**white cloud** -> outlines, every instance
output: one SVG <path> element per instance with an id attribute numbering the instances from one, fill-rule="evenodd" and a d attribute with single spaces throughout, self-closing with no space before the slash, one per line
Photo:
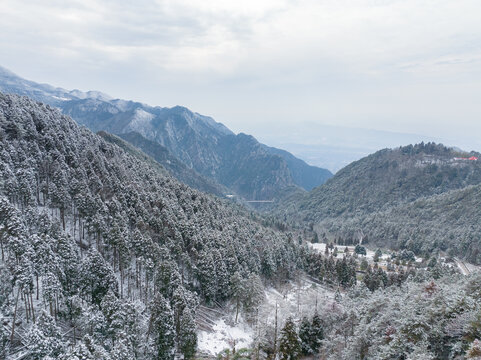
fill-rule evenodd
<path id="1" fill-rule="evenodd" d="M 478 17 L 481 7 L 481 2 L 468 0 L 450 1 L 405 0 L 401 1 L 346 0 L 314 1 L 308 0 L 290 1 L 232 1 L 218 0 L 200 1 L 186 0 L 164 1 L 77 1 L 69 2 L 4 0 L 2 5 L 3 19 L 1 27 L 8 35 L 24 40 L 26 45 L 40 46 L 48 44 L 63 48 L 85 51 L 85 56 L 95 53 L 113 57 L 148 55 L 157 58 L 156 64 L 170 67 L 173 60 L 191 56 L 195 71 L 212 70 L 212 64 L 218 64 L 222 70 L 233 62 L 232 71 L 237 70 L 235 64 L 241 62 L 256 63 L 251 54 L 259 55 L 261 62 L 278 60 L 284 62 L 329 58 L 363 69 L 377 69 L 380 64 L 436 56 L 444 56 L 452 50 L 464 53 L 476 50 L 481 28 Z M 187 62 L 178 66 L 186 70 L 192 70 Z M 196 58 L 206 58 L 198 64 Z M 166 60 L 159 63 L 159 57 Z"/>
<path id="2" fill-rule="evenodd" d="M 476 121 L 481 114 L 480 103 L 474 94 L 481 92 L 480 49 L 481 31 L 481 1 L 469 0 L 259 0 L 229 1 L 224 0 L 114 1 L 3 0 L 1 8 L 0 36 L 0 63 L 24 76 L 66 87 L 96 88 L 113 94 L 162 105 L 183 104 L 212 115 L 237 130 L 297 119 L 400 130 L 412 132 L 429 130 L 431 123 L 441 123 L 446 130 L 455 115 L 470 128 L 481 130 Z"/>

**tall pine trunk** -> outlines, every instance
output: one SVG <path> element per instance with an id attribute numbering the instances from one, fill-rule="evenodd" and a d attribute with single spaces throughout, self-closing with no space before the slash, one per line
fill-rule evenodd
<path id="1" fill-rule="evenodd" d="M 16 319 L 18 304 L 19 297 L 21 290 L 20 286 L 17 291 L 17 296 L 16 298 L 14 312 L 12 324 L 12 330 L 10 339 L 10 343 L 14 342 L 13 341 L 14 336 L 15 332 L 15 327 Z"/>

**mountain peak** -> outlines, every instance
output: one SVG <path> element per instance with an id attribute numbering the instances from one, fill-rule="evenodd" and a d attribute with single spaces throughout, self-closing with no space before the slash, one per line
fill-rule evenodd
<path id="1" fill-rule="evenodd" d="M 147 139 L 163 146 L 175 157 L 199 174 L 227 187 L 232 191 L 248 199 L 271 198 L 283 192 L 286 187 L 296 187 L 297 191 L 301 191 L 295 185 L 308 189 L 325 181 L 331 174 L 320 168 L 310 166 L 289 154 L 275 153 L 268 148 L 263 148 L 254 137 L 244 134 L 237 136 L 224 125 L 216 121 L 211 117 L 202 115 L 183 106 L 178 105 L 171 108 L 165 107 L 154 107 L 136 102 L 113 99 L 108 95 L 97 91 L 84 92 L 76 89 L 71 91 L 22 79 L 6 69 L 2 69 L 4 76 L 0 76 L 0 91 L 28 96 L 33 99 L 60 108 L 62 112 L 94 131 L 102 130 L 119 135 L 135 131 Z"/>
<path id="2" fill-rule="evenodd" d="M 90 98 L 105 101 L 113 100 L 113 98 L 109 95 L 99 91 L 90 91 L 84 92 L 80 90 L 76 89 L 73 90 L 68 93 L 78 98 L 79 99 L 83 99 Z"/>

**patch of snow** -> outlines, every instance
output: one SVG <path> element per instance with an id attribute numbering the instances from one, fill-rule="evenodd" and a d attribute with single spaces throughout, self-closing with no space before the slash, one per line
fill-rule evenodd
<path id="1" fill-rule="evenodd" d="M 464 263 L 467 268 L 470 272 L 474 272 L 481 271 L 481 267 L 470 263 L 466 263 L 466 262 Z"/>
<path id="2" fill-rule="evenodd" d="M 337 256 L 338 259 L 342 259 L 344 255 L 344 251 L 347 246 L 348 249 L 350 254 L 354 254 L 355 246 L 335 245 L 338 251 Z M 323 243 L 309 243 L 307 244 L 318 252 L 324 253 L 327 244 Z M 370 260 L 374 259 L 375 251 L 370 250 L 364 246 L 366 249 L 366 259 Z M 388 253 L 383 252 L 383 253 L 380 258 L 382 260 L 386 260 L 388 259 L 392 256 Z M 361 257 L 365 255 L 357 255 Z"/>
<path id="3" fill-rule="evenodd" d="M 90 91 L 84 92 L 80 90 L 76 89 L 69 91 L 68 94 L 75 97 L 79 99 L 95 99 L 104 101 L 108 101 L 112 99 L 109 95 L 103 93 L 98 91 Z M 68 91 L 64 90 L 62 91 L 66 92 Z"/>
<path id="4" fill-rule="evenodd" d="M 460 272 L 464 275 L 468 275 L 473 272 L 476 272 L 481 270 L 481 267 L 465 262 L 459 259 L 455 258 L 455 262 Z"/>
<path id="5" fill-rule="evenodd" d="M 125 131 L 138 131 L 142 133 L 143 133 L 147 130 L 145 129 L 150 129 L 151 122 L 155 115 L 145 111 L 146 110 L 140 109 L 136 109 L 133 117 L 129 124 L 127 126 Z"/>
<path id="6" fill-rule="evenodd" d="M 226 323 L 224 319 L 218 319 L 213 327 L 214 332 L 200 331 L 198 334 L 198 347 L 199 351 L 208 353 L 212 355 L 215 355 L 225 349 L 232 349 L 235 344 L 235 349 L 245 348 L 249 347 L 253 341 L 254 337 L 254 331 L 249 325 L 242 321 L 235 325 L 230 325 Z"/>
<path id="7" fill-rule="evenodd" d="M 273 329 L 276 319 L 276 307 L 277 311 L 278 332 L 289 315 L 298 323 L 303 316 L 312 316 L 317 309 L 321 311 L 325 306 L 334 303 L 334 292 L 320 284 L 315 283 L 307 278 L 303 277 L 296 281 L 290 282 L 277 288 L 269 287 L 265 288 L 265 299 L 258 309 L 257 313 L 249 324 L 241 315 L 238 322 L 234 326 L 235 308 L 232 306 L 227 314 L 214 319 L 214 324 L 211 331 L 202 330 L 198 332 L 198 348 L 200 352 L 215 355 L 225 349 L 231 349 L 235 346 L 236 350 L 243 348 L 251 348 L 258 337 L 268 329 Z"/>
<path id="8" fill-rule="evenodd" d="M 53 98 L 63 101 L 67 101 L 71 99 L 68 98 L 55 96 L 52 95 Z"/>
<path id="9" fill-rule="evenodd" d="M 131 102 L 126 100 L 117 99 L 110 102 L 116 106 L 116 107 L 122 111 L 127 111 L 131 105 Z"/>

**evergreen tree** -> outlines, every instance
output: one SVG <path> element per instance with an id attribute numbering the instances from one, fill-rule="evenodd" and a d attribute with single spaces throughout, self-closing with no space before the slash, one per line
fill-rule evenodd
<path id="1" fill-rule="evenodd" d="M 196 325 L 195 320 L 189 308 L 185 308 L 182 314 L 180 321 L 179 344 L 178 343 L 179 348 L 185 359 L 192 359 L 196 353 L 197 343 Z"/>
<path id="2" fill-rule="evenodd" d="M 311 347 L 312 342 L 311 337 L 312 331 L 311 324 L 309 320 L 306 316 L 304 316 L 299 327 L 299 338 L 301 342 L 301 344 L 302 354 L 307 355 L 312 354 L 314 351 Z"/>
<path id="3" fill-rule="evenodd" d="M 89 297 L 93 303 L 100 304 L 103 298 L 108 292 L 110 290 L 117 294 L 118 290 L 118 283 L 112 269 L 105 261 L 98 251 L 92 248 L 82 262 L 79 273 L 81 288 L 81 294 Z"/>
<path id="4" fill-rule="evenodd" d="M 164 297 L 168 298 L 172 297 L 176 289 L 180 286 L 182 281 L 181 276 L 178 270 L 178 267 L 176 263 L 170 260 L 164 260 L 156 268 L 156 272 L 155 276 L 157 289 Z"/>
<path id="5" fill-rule="evenodd" d="M 110 340 L 113 344 L 118 337 L 118 333 L 122 330 L 124 324 L 121 317 L 121 303 L 117 298 L 112 291 L 109 291 L 103 298 L 101 302 L 100 307 L 105 318 L 106 324 L 106 335 Z"/>
<path id="6" fill-rule="evenodd" d="M 174 320 L 177 344 L 180 351 L 184 356 L 184 358 L 190 358 L 194 356 L 197 344 L 195 316 L 195 309 L 198 304 L 198 300 L 196 296 L 182 286 L 179 286 L 175 291 L 171 300 L 174 316 Z"/>
<path id="7" fill-rule="evenodd" d="M 281 360 L 293 360 L 298 359 L 302 352 L 301 341 L 297 333 L 295 325 L 291 317 L 289 317 L 281 331 L 279 342 L 279 351 Z"/>
<path id="8" fill-rule="evenodd" d="M 332 254 L 333 257 L 336 258 L 338 254 L 338 250 L 337 245 L 334 249 L 333 253 Z"/>
<path id="9" fill-rule="evenodd" d="M 212 254 L 215 264 L 217 284 L 216 285 L 217 290 L 216 299 L 218 301 L 222 301 L 226 300 L 229 296 L 229 285 L 230 275 L 228 271 L 222 255 L 219 249 L 214 248 Z"/>
<path id="10" fill-rule="evenodd" d="M 114 345 L 110 354 L 110 359 L 113 360 L 128 360 L 135 359 L 136 357 L 135 353 L 133 352 L 126 339 L 120 338 Z"/>
<path id="11" fill-rule="evenodd" d="M 367 260 L 368 259 L 363 258 L 360 265 L 360 269 L 363 271 L 367 270 L 369 266 L 369 264 Z"/>
<path id="12" fill-rule="evenodd" d="M 214 300 L 217 293 L 217 280 L 215 264 L 212 255 L 208 252 L 204 251 L 199 255 L 199 259 L 197 264 L 198 270 L 198 277 L 202 292 L 203 296 L 208 303 Z"/>
<path id="13" fill-rule="evenodd" d="M 313 353 L 318 353 L 320 349 L 322 340 L 324 339 L 324 333 L 322 320 L 318 312 L 316 311 L 313 317 L 311 325 L 310 342 L 310 348 L 312 349 Z"/>
<path id="14" fill-rule="evenodd" d="M 243 293 L 241 297 L 242 299 L 244 310 L 249 314 L 254 312 L 255 310 L 264 299 L 265 295 L 264 291 L 264 287 L 260 278 L 258 274 L 251 273 L 248 278 L 242 281 L 243 285 L 242 289 Z"/>
<path id="15" fill-rule="evenodd" d="M 60 330 L 56 325 L 53 318 L 43 311 L 40 315 L 36 324 L 33 324 L 26 334 L 26 342 L 25 346 L 27 350 L 29 359 L 35 360 L 39 360 L 47 358 L 56 358 L 63 352 L 65 345 Z"/>
<path id="16" fill-rule="evenodd" d="M 239 314 L 244 296 L 245 286 L 244 288 L 245 283 L 242 277 L 239 272 L 235 272 L 233 276 L 231 278 L 231 286 L 230 286 L 232 294 L 231 296 L 235 303 L 236 309 L 235 322 L 237 323 Z"/>
<path id="17" fill-rule="evenodd" d="M 161 360 L 170 360 L 174 359 L 175 351 L 175 334 L 174 315 L 168 302 L 161 294 L 157 294 L 152 302 L 150 306 L 151 315 L 150 320 L 150 333 L 153 338 L 155 346 L 156 359 Z"/>
<path id="18" fill-rule="evenodd" d="M 366 253 L 366 249 L 365 247 L 358 244 L 357 246 L 356 244 L 355 250 L 354 250 L 356 254 L 362 255 L 366 255 L 367 251 Z"/>

